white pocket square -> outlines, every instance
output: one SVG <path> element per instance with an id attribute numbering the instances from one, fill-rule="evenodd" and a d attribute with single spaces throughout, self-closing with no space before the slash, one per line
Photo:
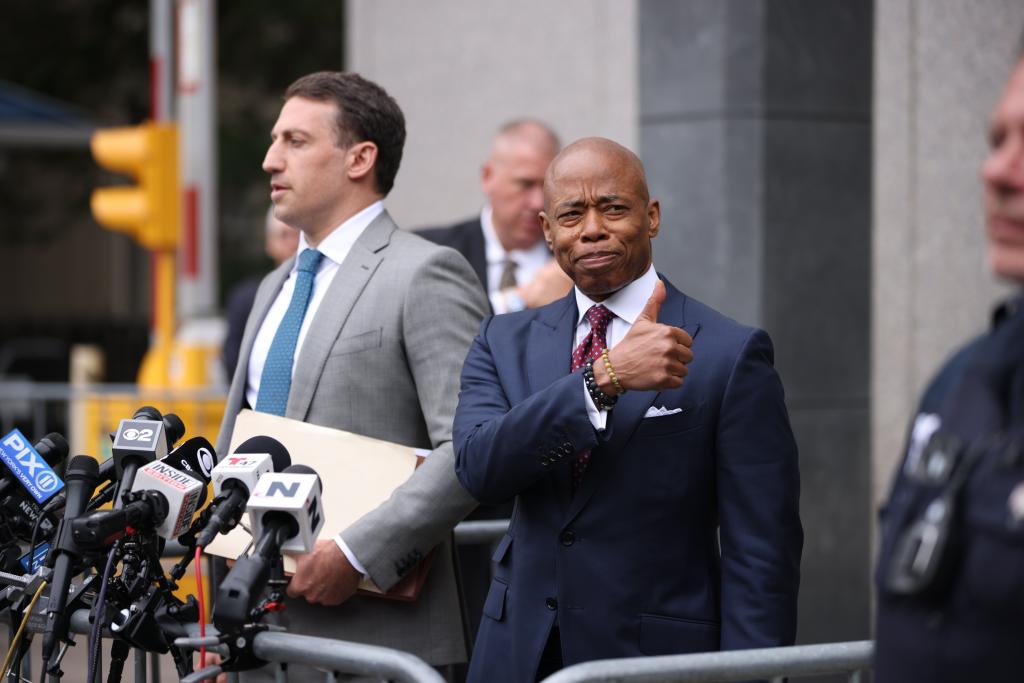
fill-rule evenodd
<path id="1" fill-rule="evenodd" d="M 653 418 L 666 416 L 682 412 L 682 408 L 668 409 L 664 407 L 658 407 L 652 406 L 645 412 L 644 418 Z"/>

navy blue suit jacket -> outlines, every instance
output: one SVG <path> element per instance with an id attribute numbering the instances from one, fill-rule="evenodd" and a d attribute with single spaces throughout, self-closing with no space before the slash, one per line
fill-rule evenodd
<path id="1" fill-rule="evenodd" d="M 802 533 L 798 512 L 799 482 L 797 454 L 768 335 L 737 323 L 667 285 L 667 294 L 658 321 L 680 327 L 693 337 L 694 359 L 681 389 L 627 392 L 609 415 L 608 429 L 597 433 L 587 417 L 582 376 L 568 372 L 577 316 L 574 293 L 546 307 L 485 319 L 466 359 L 454 426 L 458 479 L 482 503 L 517 496 L 510 528 L 493 557 L 497 564 L 470 667 L 470 681 L 532 681 L 551 627 L 558 618 L 565 665 L 596 659 L 786 645 L 794 642 Z M 592 449 L 591 462 L 578 492 L 570 491 L 570 463 L 582 449 Z M 651 406 L 682 410 L 664 417 L 644 417 Z"/>

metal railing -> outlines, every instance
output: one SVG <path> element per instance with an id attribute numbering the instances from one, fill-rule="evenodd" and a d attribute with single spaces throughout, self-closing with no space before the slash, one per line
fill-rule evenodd
<path id="1" fill-rule="evenodd" d="M 82 385 L 59 383 L 36 382 L 25 380 L 0 380 L 0 430 L 6 434 L 16 423 L 31 424 L 31 434 L 41 436 L 52 429 L 50 407 L 59 412 L 67 409 L 73 401 L 102 396 L 132 396 L 143 392 L 149 401 L 165 401 L 187 399 L 199 401 L 222 400 L 226 397 L 226 388 L 218 388 L 180 390 L 142 389 L 136 384 L 116 384 L 106 383 Z"/>
<path id="2" fill-rule="evenodd" d="M 862 673 L 871 669 L 874 646 L 872 641 L 855 641 L 850 642 L 679 655 L 600 660 L 570 666 L 545 679 L 543 683 L 721 683 L 767 678 L 780 680 L 784 677 L 802 677 L 815 675 L 846 674 L 850 683 L 859 683 L 862 679 Z"/>
<path id="3" fill-rule="evenodd" d="M 398 683 L 445 683 L 441 675 L 424 661 L 408 653 L 389 648 L 321 638 L 268 631 L 257 634 L 253 642 L 253 651 L 256 656 L 271 663 L 299 663 L 322 670 L 327 681 L 336 681 L 339 674 L 369 676 Z M 203 670 L 182 678 L 181 683 L 200 683 L 210 672 Z M 178 644 L 186 645 L 182 639 Z"/>
<path id="4" fill-rule="evenodd" d="M 327 681 L 336 681 L 339 674 L 373 676 L 398 683 L 445 683 L 439 673 L 424 661 L 411 654 L 393 649 L 314 637 L 267 631 L 257 634 L 253 641 L 253 651 L 256 656 L 271 663 L 299 663 L 323 670 Z M 90 628 L 88 610 L 79 610 L 71 615 L 70 626 L 74 633 L 87 634 Z M 145 658 L 135 657 L 135 683 L 145 683 Z M 183 683 L 194 683 L 203 679 L 209 673 L 197 672 L 182 679 Z M 190 624 L 185 627 L 191 638 L 198 635 L 198 625 Z M 207 639 L 216 639 L 216 628 L 209 626 Z M 154 670 L 154 680 L 159 681 L 158 675 Z"/>
<path id="5" fill-rule="evenodd" d="M 458 545 L 484 544 L 499 540 L 507 531 L 510 521 L 506 519 L 493 520 L 464 521 L 456 525 L 453 530 L 454 542 Z"/>

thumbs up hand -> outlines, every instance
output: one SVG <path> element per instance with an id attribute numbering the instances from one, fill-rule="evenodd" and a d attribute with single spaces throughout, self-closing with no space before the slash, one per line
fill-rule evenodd
<path id="1" fill-rule="evenodd" d="M 665 285 L 658 279 L 653 293 L 628 333 L 609 353 L 609 360 L 623 390 L 660 390 L 680 387 L 688 371 L 687 366 L 693 359 L 692 339 L 688 333 L 679 328 L 657 322 L 658 314 L 666 296 Z M 599 361 L 593 365 L 595 379 L 603 391 L 610 396 L 619 393 L 608 375 L 603 363 Z"/>

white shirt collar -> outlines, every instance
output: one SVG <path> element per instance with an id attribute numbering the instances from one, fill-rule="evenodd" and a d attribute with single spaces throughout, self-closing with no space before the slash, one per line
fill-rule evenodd
<path id="1" fill-rule="evenodd" d="M 383 201 L 379 199 L 345 221 L 327 235 L 316 248 L 327 258 L 335 264 L 340 264 L 348 254 L 355 242 L 370 224 L 375 219 L 384 211 Z M 310 247 L 304 234 L 300 231 L 297 254 Z M 290 272 L 296 271 L 298 264 L 297 257 Z"/>
<path id="2" fill-rule="evenodd" d="M 643 309 L 653 292 L 658 278 L 652 263 L 643 275 L 610 296 L 602 302 L 596 302 L 592 300 L 574 286 L 574 292 L 578 309 L 577 326 L 581 322 L 585 314 L 590 308 L 598 303 L 602 304 L 619 318 L 632 325 Z"/>
<path id="3" fill-rule="evenodd" d="M 484 205 L 481 214 L 481 224 L 485 242 L 485 257 L 488 264 L 502 264 L 508 257 L 520 267 L 528 263 L 545 263 L 549 257 L 549 252 L 546 244 L 543 239 L 539 239 L 534 245 L 525 249 L 513 250 L 507 253 L 501 244 L 494 228 L 493 219 L 493 210 L 489 203 Z"/>

